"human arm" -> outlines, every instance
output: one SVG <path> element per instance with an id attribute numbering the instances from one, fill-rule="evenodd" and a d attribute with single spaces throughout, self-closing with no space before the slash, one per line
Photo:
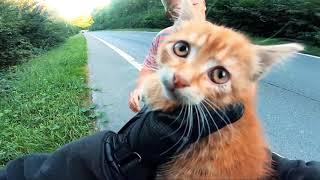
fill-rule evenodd
<path id="1" fill-rule="evenodd" d="M 146 77 L 151 74 L 154 73 L 157 67 L 156 59 L 158 46 L 159 46 L 160 38 L 160 34 L 158 34 L 153 40 L 149 49 L 147 56 L 145 57 L 143 65 L 141 71 L 140 71 L 138 76 L 136 85 L 134 89 L 129 95 L 129 103 L 128 103 L 130 108 L 133 112 L 137 112 L 140 111 L 140 104 L 142 89 L 143 83 Z"/>
<path id="2" fill-rule="evenodd" d="M 144 66 L 143 67 L 139 73 L 138 79 L 137 82 L 135 89 L 131 92 L 130 91 L 129 98 L 129 105 L 130 109 L 134 112 L 136 112 L 140 111 L 140 104 L 142 89 L 143 84 L 145 77 L 146 77 L 154 72 L 154 70 L 152 70 Z"/>

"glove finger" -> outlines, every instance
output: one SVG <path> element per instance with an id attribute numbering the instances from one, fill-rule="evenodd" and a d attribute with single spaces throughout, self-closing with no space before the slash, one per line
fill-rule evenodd
<path id="1" fill-rule="evenodd" d="M 320 162 L 315 161 L 311 161 L 306 163 L 307 166 L 311 166 L 318 167 L 320 170 Z"/>
<path id="2" fill-rule="evenodd" d="M 318 168 L 314 168 L 306 167 L 308 168 L 303 167 L 301 168 L 296 168 L 289 171 L 286 179 L 289 180 L 319 180 L 320 178 L 320 169 Z"/>

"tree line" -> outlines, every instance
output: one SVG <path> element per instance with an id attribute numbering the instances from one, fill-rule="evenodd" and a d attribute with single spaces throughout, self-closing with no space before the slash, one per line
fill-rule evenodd
<path id="1" fill-rule="evenodd" d="M 1 0 L 0 3 L 0 66 L 4 66 L 13 65 L 40 53 L 64 41 L 69 36 L 79 32 L 78 28 L 71 25 L 59 18 L 47 9 L 45 6 L 34 0 L 24 0 L 20 1 L 6 0 Z"/>
<path id="2" fill-rule="evenodd" d="M 207 0 L 207 17 L 210 21 L 240 30 L 254 36 L 269 37 L 275 37 L 290 40 L 306 42 L 311 45 L 320 46 L 320 0 Z M 172 24 L 166 17 L 160 0 L 118 0 L 112 2 L 110 5 L 93 13 L 94 24 L 89 28 L 92 30 L 98 30 L 120 28 L 163 28 Z"/>

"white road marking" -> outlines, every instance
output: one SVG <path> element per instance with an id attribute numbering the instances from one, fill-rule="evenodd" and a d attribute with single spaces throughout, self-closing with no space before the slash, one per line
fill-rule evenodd
<path id="1" fill-rule="evenodd" d="M 318 56 L 311 55 L 302 53 L 297 53 L 297 54 L 309 57 L 313 58 L 320 59 L 320 57 Z"/>
<path id="2" fill-rule="evenodd" d="M 140 64 L 131 56 L 117 47 L 94 35 L 90 34 L 89 35 L 91 36 L 102 42 L 104 44 L 116 52 L 121 56 L 129 63 L 134 66 L 134 67 L 140 71 L 142 69 L 142 65 Z"/>

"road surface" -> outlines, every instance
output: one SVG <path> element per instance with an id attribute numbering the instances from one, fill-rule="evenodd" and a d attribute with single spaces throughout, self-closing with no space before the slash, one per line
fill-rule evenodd
<path id="1" fill-rule="evenodd" d="M 276 68 L 266 77 L 260 82 L 258 105 L 258 112 L 262 121 L 268 141 L 273 151 L 290 158 L 301 158 L 307 160 L 320 160 L 320 58 L 312 57 L 299 54 L 283 65 Z M 105 114 L 99 121 L 99 126 L 105 129 L 110 129 L 116 131 L 134 114 L 128 109 L 128 94 L 134 87 L 136 78 L 138 74 L 138 70 L 117 52 L 109 47 L 110 44 L 133 57 L 135 62 L 142 63 L 153 38 L 157 34 L 150 32 L 128 32 L 106 31 L 99 31 L 86 33 L 88 43 L 90 84 L 93 89 L 93 100 L 98 106 L 98 110 Z"/>

